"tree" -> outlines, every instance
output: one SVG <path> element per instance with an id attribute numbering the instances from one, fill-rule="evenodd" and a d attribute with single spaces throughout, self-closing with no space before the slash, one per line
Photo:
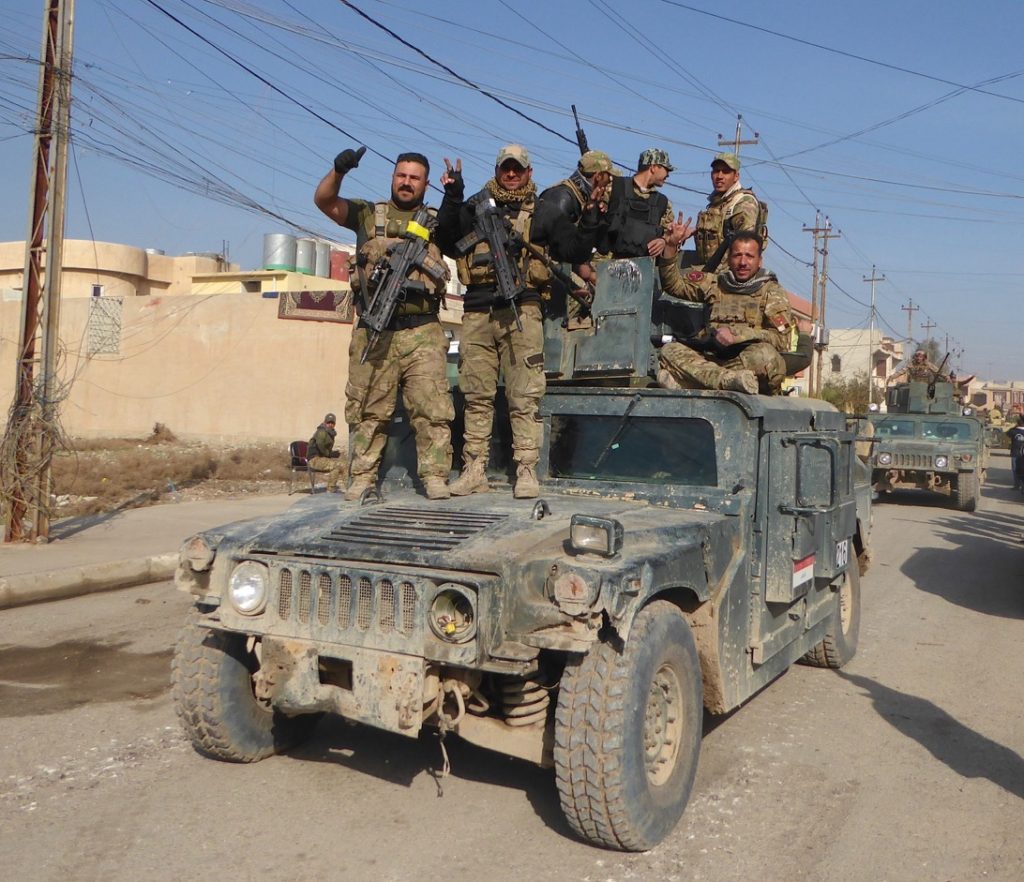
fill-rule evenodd
<path id="1" fill-rule="evenodd" d="M 863 413 L 867 411 L 868 405 L 868 377 L 866 371 L 859 371 L 850 378 L 840 377 L 830 380 L 822 388 L 820 397 L 846 413 Z"/>

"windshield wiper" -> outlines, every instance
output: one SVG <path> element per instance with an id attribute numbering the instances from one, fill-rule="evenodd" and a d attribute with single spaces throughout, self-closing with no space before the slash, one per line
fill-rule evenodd
<path id="1" fill-rule="evenodd" d="M 626 427 L 630 415 L 633 410 L 641 399 L 640 394 L 635 394 L 627 406 L 614 433 L 607 443 L 594 463 L 592 469 L 598 469 L 611 449 L 615 446 L 620 439 Z"/>

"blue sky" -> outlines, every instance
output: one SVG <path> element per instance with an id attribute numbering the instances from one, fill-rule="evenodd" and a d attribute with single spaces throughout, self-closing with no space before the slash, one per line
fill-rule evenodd
<path id="1" fill-rule="evenodd" d="M 471 189 L 487 180 L 499 145 L 514 140 L 529 146 L 539 187 L 559 181 L 576 162 L 570 104 L 577 104 L 591 143 L 631 169 L 643 147 L 666 147 L 676 168 L 665 191 L 678 210 L 697 215 L 719 133 L 731 137 L 738 113 L 760 142 L 743 148 L 743 181 L 769 203 L 771 244 L 765 260 L 788 288 L 806 297 L 810 294 L 812 237 L 802 229 L 827 215 L 833 226 L 826 321 L 832 327 L 868 327 L 871 266 L 887 277 L 876 289 L 882 330 L 906 337 L 909 302 L 917 306 L 910 334 L 919 341 L 928 333 L 960 352 L 961 370 L 989 377 L 1023 377 L 1015 303 L 1024 286 L 1019 256 L 1024 220 L 1024 65 L 1019 50 L 1024 8 L 1017 0 L 989 0 L 978 15 L 950 2 L 860 0 L 856 3 L 640 0 L 576 0 L 559 4 L 524 0 L 452 0 L 443 4 L 352 0 L 364 16 L 338 0 L 78 0 L 76 22 L 73 139 L 67 235 L 183 252 L 220 250 L 223 241 L 243 268 L 259 265 L 264 232 L 341 233 L 312 207 L 312 191 L 337 151 L 361 142 L 370 148 L 360 168 L 346 179 L 343 194 L 374 199 L 387 195 L 391 156 L 416 149 L 430 157 L 435 184 L 445 157 L 462 157 Z M 42 4 L 0 0 L 0 152 L 8 208 L 0 216 L 0 240 L 23 239 L 37 72 Z M 422 50 L 422 56 L 373 22 Z"/>

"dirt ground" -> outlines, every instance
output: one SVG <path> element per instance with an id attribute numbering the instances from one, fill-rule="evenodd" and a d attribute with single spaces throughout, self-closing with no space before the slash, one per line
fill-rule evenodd
<path id="1" fill-rule="evenodd" d="M 267 444 L 243 447 L 180 441 L 169 427 L 158 424 L 148 439 L 72 439 L 67 449 L 60 452 L 53 461 L 53 488 L 56 519 L 151 505 L 171 500 L 190 501 L 247 494 L 274 494 L 288 491 L 289 459 L 286 444 Z"/>

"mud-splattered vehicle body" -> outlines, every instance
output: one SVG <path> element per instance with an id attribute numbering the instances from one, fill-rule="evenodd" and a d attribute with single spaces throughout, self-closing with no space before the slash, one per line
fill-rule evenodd
<path id="1" fill-rule="evenodd" d="M 961 511 L 976 510 L 987 469 L 988 454 L 982 422 L 954 400 L 952 384 L 913 382 L 889 389 L 887 412 L 869 415 L 875 437 L 871 458 L 873 486 L 878 493 L 887 493 L 894 489 L 911 488 L 930 490 L 948 496 Z"/>
<path id="2" fill-rule="evenodd" d="M 307 734 L 317 715 L 325 712 L 412 737 L 429 725 L 480 745 L 553 768 L 563 810 L 578 835 L 599 845 L 632 850 L 650 848 L 674 828 L 690 795 L 700 746 L 703 710 L 726 714 L 798 660 L 837 668 L 856 651 L 860 615 L 859 566 L 867 557 L 871 491 L 844 416 L 822 402 L 705 391 L 554 386 L 544 398 L 539 499 L 515 500 L 507 484 L 495 480 L 491 493 L 429 502 L 402 478 L 353 503 L 331 494 L 313 496 L 277 517 L 237 523 L 198 535 L 183 546 L 177 581 L 196 601 L 174 656 L 174 691 L 179 713 L 197 750 L 221 760 L 254 761 L 290 747 Z"/>

